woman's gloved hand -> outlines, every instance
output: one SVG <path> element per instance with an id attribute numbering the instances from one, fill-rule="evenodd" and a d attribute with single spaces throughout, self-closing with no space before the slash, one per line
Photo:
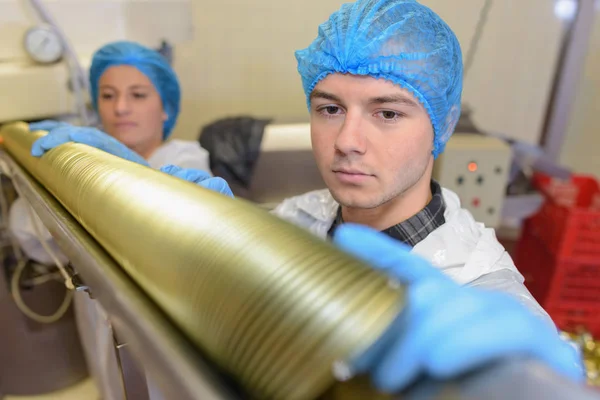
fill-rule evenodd
<path id="1" fill-rule="evenodd" d="M 30 131 L 34 131 L 41 130 L 48 131 L 48 132 L 59 127 L 69 127 L 74 125 L 71 125 L 71 124 L 54 120 L 45 120 L 37 122 L 33 123 L 30 123 L 29 126 Z"/>
<path id="2" fill-rule="evenodd" d="M 436 378 L 447 378 L 456 376 L 499 359 L 514 356 L 532 357 L 544 363 L 562 375 L 578 381 L 584 381 L 583 367 L 577 351 L 559 337 L 558 332 L 545 322 L 532 314 L 515 299 L 503 293 L 460 286 L 423 259 L 410 253 L 408 247 L 382 234 L 364 226 L 347 224 L 339 227 L 333 240 L 339 247 L 366 261 L 375 268 L 389 275 L 392 280 L 399 281 L 407 285 L 406 308 L 389 330 L 367 351 L 352 363 L 351 368 L 355 373 L 370 373 L 376 387 L 380 390 L 391 393 L 403 390 L 421 374 Z"/>
<path id="3" fill-rule="evenodd" d="M 160 168 L 161 171 L 175 177 L 194 183 L 207 189 L 212 190 L 233 198 L 233 194 L 229 186 L 225 180 L 219 177 L 212 177 L 208 172 L 194 169 L 186 169 L 173 165 L 167 165 Z"/>
<path id="4" fill-rule="evenodd" d="M 89 127 L 80 127 L 67 124 L 58 123 L 56 127 L 49 129 L 47 135 L 35 141 L 31 149 L 31 154 L 36 157 L 40 157 L 46 152 L 63 144 L 70 142 L 81 143 L 99 149 L 116 156 L 142 165 L 149 166 L 148 162 L 141 156 L 116 139 L 105 133 L 95 128 Z M 47 125 L 30 124 L 30 130 L 39 129 L 39 126 L 50 127 L 49 121 Z"/>

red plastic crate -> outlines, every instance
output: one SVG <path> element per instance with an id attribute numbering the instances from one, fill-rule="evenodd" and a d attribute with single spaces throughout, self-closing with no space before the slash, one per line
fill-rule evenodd
<path id="1" fill-rule="evenodd" d="M 535 235 L 531 219 L 525 223 L 515 256 L 515 263 L 520 272 L 524 275 L 527 287 L 541 304 L 546 307 L 558 305 L 582 306 L 589 307 L 594 306 L 600 308 L 600 259 L 590 262 L 579 262 L 574 259 L 555 256 L 545 245 L 540 238 Z"/>
<path id="2" fill-rule="evenodd" d="M 540 238 L 532 234 L 532 219 L 525 223 L 522 236 L 516 249 L 515 260 L 516 266 L 525 278 L 525 284 L 532 294 L 551 316 L 560 329 L 571 331 L 575 327 L 584 327 L 594 335 L 600 338 L 600 260 L 590 263 L 580 263 L 568 259 L 556 257 L 547 247 Z"/>
<path id="3" fill-rule="evenodd" d="M 597 309 L 577 309 L 556 307 L 547 309 L 547 311 L 551 316 L 557 327 L 563 331 L 575 333 L 583 328 L 597 338 L 600 334 L 600 319 Z"/>
<path id="4" fill-rule="evenodd" d="M 538 213 L 525 221 L 521 237 L 516 249 L 515 262 L 518 268 L 525 277 L 525 284 L 534 296 L 548 312 L 561 329 L 572 330 L 578 327 L 584 327 L 595 335 L 600 336 L 600 186 L 595 179 L 585 176 L 577 176 L 569 181 L 558 181 L 539 174 L 533 180 L 545 197 L 545 202 Z"/>
<path id="5" fill-rule="evenodd" d="M 583 262 L 592 262 L 600 260 L 600 184 L 594 178 L 586 176 L 576 176 L 570 181 L 561 181 L 539 174 L 534 177 L 534 183 L 545 196 L 545 201 L 539 212 L 530 218 L 532 234 L 540 238 L 551 251 L 559 258 L 566 258 Z"/>

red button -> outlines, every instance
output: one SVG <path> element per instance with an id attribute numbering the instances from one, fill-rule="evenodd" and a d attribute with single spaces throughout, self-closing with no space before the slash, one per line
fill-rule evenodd
<path id="1" fill-rule="evenodd" d="M 472 205 L 475 207 L 479 207 L 480 203 L 480 199 L 478 198 L 474 198 L 472 202 Z"/>

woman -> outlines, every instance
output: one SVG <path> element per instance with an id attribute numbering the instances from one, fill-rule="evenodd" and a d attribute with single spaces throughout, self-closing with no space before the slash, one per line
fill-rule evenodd
<path id="1" fill-rule="evenodd" d="M 158 52 L 135 43 L 122 41 L 105 45 L 94 54 L 89 73 L 92 103 L 99 116 L 102 128 L 110 137 L 95 128 L 82 128 L 54 121 L 46 121 L 30 125 L 30 130 L 48 130 L 54 133 L 49 139 L 68 138 L 75 132 L 79 135 L 85 135 L 85 139 L 80 141 L 92 145 L 102 142 L 104 147 L 109 146 L 112 153 L 150 166 L 157 169 L 167 164 L 175 164 L 181 167 L 198 169 L 210 174 L 208 152 L 196 142 L 168 139 L 176 123 L 180 106 L 180 86 L 175 73 L 168 63 Z M 112 332 L 103 311 L 96 302 L 89 299 L 85 293 L 77 293 L 75 297 L 77 320 L 90 371 L 104 399 L 120 398 L 119 381 L 114 354 Z M 66 263 L 67 259 L 53 242 L 49 232 L 42 228 L 43 237 L 39 239 L 32 223 L 41 222 L 32 220 L 27 209 L 28 205 L 24 199 L 16 199 L 10 211 L 10 229 L 17 238 L 26 255 L 31 259 L 48 266 L 54 262 L 41 245 L 40 240 L 46 241 L 62 263 Z M 177 176 L 177 170 L 170 166 L 163 171 Z"/>
<path id="2" fill-rule="evenodd" d="M 202 170 L 209 171 L 208 152 L 200 147 L 199 143 L 194 141 L 171 140 L 167 141 L 175 125 L 179 112 L 181 95 L 178 80 L 175 73 L 164 58 L 157 52 L 132 42 L 117 42 L 105 46 L 95 53 L 90 70 L 90 83 L 93 105 L 98 112 L 105 132 L 109 134 L 143 157 L 153 168 L 158 168 L 166 164 L 193 165 Z"/>
<path id="3" fill-rule="evenodd" d="M 93 128 L 84 129 L 77 128 L 78 134 L 85 134 L 90 144 L 102 141 L 104 146 L 111 145 L 114 154 L 129 158 L 140 156 L 144 160 L 136 160 L 157 169 L 167 164 L 174 164 L 184 168 L 193 168 L 210 173 L 208 152 L 200 146 L 198 142 L 168 139 L 175 125 L 179 112 L 181 94 L 178 80 L 175 73 L 164 57 L 157 52 L 136 43 L 123 41 L 108 44 L 99 49 L 93 57 L 89 75 L 92 103 L 100 118 L 102 129 L 116 140 L 107 142 L 103 133 Z M 36 236 L 23 199 L 17 199 L 11 209 L 11 229 L 16 236 L 28 257 L 43 264 L 51 264 L 52 260 L 41 246 Z M 69 124 L 52 121 L 46 121 L 29 125 L 32 130 L 62 130 L 67 137 L 73 132 Z M 49 233 L 45 232 L 44 240 L 51 240 Z M 65 262 L 65 256 L 59 257 Z M 58 252 L 57 246 L 52 246 Z"/>

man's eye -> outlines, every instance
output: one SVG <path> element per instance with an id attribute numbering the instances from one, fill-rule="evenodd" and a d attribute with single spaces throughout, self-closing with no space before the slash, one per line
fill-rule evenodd
<path id="1" fill-rule="evenodd" d="M 399 121 L 402 117 L 405 117 L 405 115 L 399 112 L 390 110 L 381 110 L 383 111 L 379 111 L 375 114 L 377 118 L 379 118 L 382 122 L 387 123 L 395 123 Z"/>

